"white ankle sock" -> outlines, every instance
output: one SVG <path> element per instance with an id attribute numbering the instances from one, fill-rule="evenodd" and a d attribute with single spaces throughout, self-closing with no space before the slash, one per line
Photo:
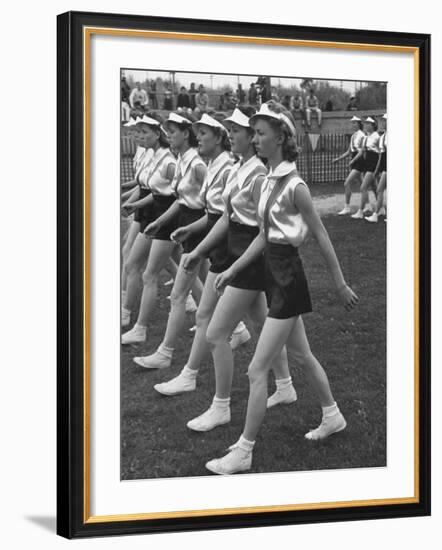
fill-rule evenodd
<path id="1" fill-rule="evenodd" d="M 233 331 L 233 334 L 237 334 L 243 332 L 246 328 L 244 322 L 240 321 Z"/>
<path id="2" fill-rule="evenodd" d="M 157 350 L 159 352 L 169 358 L 173 358 L 172 357 L 174 351 L 174 348 L 172 348 L 165 346 L 161 343 Z"/>
<path id="3" fill-rule="evenodd" d="M 280 379 L 276 379 L 276 384 L 277 390 L 281 390 L 291 386 L 292 384 L 292 379 L 290 375 L 288 378 Z"/>
<path id="4" fill-rule="evenodd" d="M 237 443 L 237 446 L 246 452 L 252 452 L 255 444 L 255 441 L 250 441 L 246 439 L 241 435 Z"/>
<path id="5" fill-rule="evenodd" d="M 197 374 L 198 374 L 198 370 L 191 369 L 186 365 L 185 365 L 182 370 L 182 374 L 189 378 L 196 378 Z"/>
<path id="6" fill-rule="evenodd" d="M 339 413 L 339 409 L 336 402 L 332 405 L 327 407 L 322 407 L 323 416 L 326 417 L 334 416 L 335 414 Z"/>
<path id="7" fill-rule="evenodd" d="M 229 408 L 230 404 L 230 398 L 228 398 L 222 399 L 215 396 L 213 399 L 213 405 L 217 408 L 225 410 Z"/>
<path id="8" fill-rule="evenodd" d="M 146 327 L 137 323 L 136 322 L 133 328 L 134 330 L 142 332 L 142 331 L 146 331 Z"/>
<path id="9" fill-rule="evenodd" d="M 122 307 L 122 313 L 128 315 L 130 315 L 131 312 L 132 311 L 124 307 Z"/>

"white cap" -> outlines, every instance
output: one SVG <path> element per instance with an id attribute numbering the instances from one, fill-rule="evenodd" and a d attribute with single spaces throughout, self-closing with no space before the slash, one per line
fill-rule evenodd
<path id="1" fill-rule="evenodd" d="M 245 127 L 249 127 L 249 117 L 246 116 L 240 109 L 236 108 L 235 108 L 231 116 L 223 120 L 223 123 L 234 123 L 240 126 Z"/>
<path id="2" fill-rule="evenodd" d="M 356 121 L 360 122 L 362 119 L 356 116 L 354 116 L 349 120 L 352 121 Z"/>
<path id="3" fill-rule="evenodd" d="M 371 117 L 367 117 L 364 122 L 368 122 L 376 124 L 376 121 Z"/>
<path id="4" fill-rule="evenodd" d="M 211 127 L 218 128 L 226 132 L 226 128 L 218 121 L 212 117 L 204 113 L 199 121 L 195 122 L 194 125 L 199 125 L 203 124 Z"/>
<path id="5" fill-rule="evenodd" d="M 169 115 L 168 119 L 163 123 L 163 125 L 167 130 L 168 123 L 172 122 L 178 124 L 184 124 L 191 125 L 192 123 L 190 120 L 175 113 L 171 112 Z"/>
<path id="6" fill-rule="evenodd" d="M 250 122 L 259 117 L 271 118 L 282 121 L 287 125 L 289 129 L 293 136 L 297 135 L 296 134 L 296 130 L 293 124 L 287 116 L 282 113 L 277 113 L 269 108 L 268 104 L 265 103 L 261 105 L 259 112 L 250 117 Z"/>
<path id="7" fill-rule="evenodd" d="M 144 114 L 142 118 L 138 117 L 140 118 L 137 119 L 136 124 L 143 123 L 148 124 L 146 125 L 160 126 L 160 122 L 159 122 L 156 120 L 145 115 Z"/>
<path id="8" fill-rule="evenodd" d="M 382 117 L 383 119 L 387 119 L 387 113 L 385 113 Z"/>

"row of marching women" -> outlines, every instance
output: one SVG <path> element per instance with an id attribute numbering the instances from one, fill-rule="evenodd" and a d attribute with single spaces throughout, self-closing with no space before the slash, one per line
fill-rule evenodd
<path id="1" fill-rule="evenodd" d="M 349 149 L 342 155 L 331 162 L 335 163 L 350 156 L 350 171 L 344 184 L 345 196 L 345 206 L 337 215 L 346 215 L 351 214 L 350 204 L 353 184 L 360 184 L 360 202 L 357 211 L 350 216 L 354 219 L 364 219 L 369 222 L 374 223 L 378 222 L 379 216 L 387 214 L 384 203 L 384 194 L 387 184 L 387 113 L 381 117 L 382 135 L 378 131 L 378 123 L 374 117 L 369 116 L 364 120 L 356 116 L 351 117 L 351 122 L 355 125 L 355 130 L 350 139 Z M 370 187 L 373 191 L 376 199 L 374 209 L 370 205 L 368 193 Z"/>
<path id="2" fill-rule="evenodd" d="M 325 371 L 310 349 L 302 318 L 312 309 L 308 283 L 298 250 L 309 232 L 317 241 L 335 285 L 337 297 L 347 310 L 354 307 L 359 299 L 346 282 L 329 236 L 314 208 L 308 187 L 299 174 L 296 166 L 297 148 L 294 121 L 291 114 L 280 104 L 270 101 L 257 112 L 251 107 L 236 108 L 230 117 L 221 120 L 205 114 L 197 123 L 172 112 L 164 123 L 156 117 L 145 117 L 129 123 L 140 147 L 145 148 L 134 158 L 135 180 L 124 184 L 124 211 L 136 214 L 127 234 L 123 254 L 123 297 L 122 324 L 128 326 L 134 309 L 139 279 L 144 281 L 138 317 L 133 327 L 122 335 L 123 346 L 148 339 L 147 327 L 152 318 L 158 287 L 159 275 L 164 268 L 172 274 L 174 282 L 170 298 L 170 311 L 161 344 L 152 356 L 134 357 L 135 364 L 146 369 L 168 369 L 173 363 L 173 354 L 184 325 L 186 306 L 190 292 L 197 302 L 196 329 L 187 361 L 176 375 L 153 387 L 160 393 L 171 397 L 196 390 L 199 371 L 212 356 L 215 372 L 213 399 L 197 418 L 185 420 L 188 430 L 207 432 L 231 421 L 230 401 L 234 361 L 232 349 L 250 337 L 243 321 L 247 315 L 260 335 L 248 369 L 249 397 L 243 431 L 224 457 L 211 459 L 205 467 L 216 474 L 228 474 L 250 470 L 255 441 L 267 408 L 293 402 L 298 398 L 289 372 L 288 355 L 305 371 L 322 411 L 322 419 L 317 427 L 304 435 L 310 441 L 320 441 L 346 428 L 346 421 L 335 400 Z M 276 381 L 276 392 L 268 398 L 267 380 L 271 369 Z"/>

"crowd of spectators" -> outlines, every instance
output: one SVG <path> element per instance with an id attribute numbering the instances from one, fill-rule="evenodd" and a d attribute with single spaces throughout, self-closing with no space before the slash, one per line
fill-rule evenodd
<path id="1" fill-rule="evenodd" d="M 330 95 L 325 103 L 320 104 L 313 87 L 307 93 L 301 92 L 292 95 L 286 94 L 280 97 L 276 88 L 269 85 L 269 78 L 262 76 L 258 77 L 257 82 L 252 82 L 247 92 L 239 82 L 236 92 L 229 90 L 221 94 L 211 94 L 210 98 L 203 84 L 196 87 L 196 83 L 191 83 L 190 88 L 181 86 L 175 98 L 172 89 L 166 87 L 159 95 L 154 79 L 147 83 L 147 90 L 137 81 L 132 90 L 123 75 L 121 82 L 122 116 L 123 121 L 128 121 L 131 115 L 141 115 L 145 112 L 156 109 L 175 110 L 191 114 L 199 118 L 205 113 L 215 110 L 224 111 L 231 111 L 237 106 L 246 103 L 257 108 L 263 103 L 271 99 L 282 103 L 296 118 L 301 119 L 302 125 L 312 126 L 312 115 L 316 115 L 318 127 L 322 127 L 322 111 L 332 112 L 335 108 L 333 95 Z M 351 96 L 346 111 L 358 111 L 356 96 Z M 162 104 L 157 100 L 161 96 Z"/>

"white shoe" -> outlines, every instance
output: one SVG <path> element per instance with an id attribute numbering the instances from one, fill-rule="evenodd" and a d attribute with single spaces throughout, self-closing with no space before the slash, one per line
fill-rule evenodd
<path id="1" fill-rule="evenodd" d="M 382 206 L 379 211 L 378 215 L 382 216 L 386 216 L 386 210 L 384 206 Z"/>
<path id="2" fill-rule="evenodd" d="M 148 356 L 140 357 L 134 357 L 133 361 L 140 366 L 149 369 L 161 369 L 170 367 L 171 365 L 172 358 L 165 355 L 157 350 L 156 352 Z"/>
<path id="3" fill-rule="evenodd" d="M 146 338 L 147 331 L 146 327 L 139 327 L 138 325 L 134 325 L 132 329 L 122 335 L 122 344 L 124 345 L 137 343 L 144 342 Z"/>
<path id="4" fill-rule="evenodd" d="M 154 389 L 162 395 L 171 396 L 193 391 L 196 389 L 196 377 L 187 375 L 182 371 L 179 375 L 169 381 L 161 383 L 154 385 Z"/>
<path id="5" fill-rule="evenodd" d="M 205 465 L 208 470 L 216 474 L 223 475 L 228 475 L 249 470 L 251 468 L 252 458 L 252 451 L 246 451 L 236 446 L 228 453 L 228 454 L 221 458 L 211 460 Z"/>
<path id="6" fill-rule="evenodd" d="M 130 324 L 131 316 L 131 311 L 124 308 L 122 308 L 121 317 L 121 325 L 122 327 L 126 327 Z"/>
<path id="7" fill-rule="evenodd" d="M 338 215 L 342 216 L 343 215 L 347 215 L 351 213 L 351 211 L 350 207 L 346 205 L 339 213 L 338 211 Z"/>
<path id="8" fill-rule="evenodd" d="M 174 279 L 172 278 L 170 279 L 164 283 L 164 286 L 170 286 L 174 284 Z"/>
<path id="9" fill-rule="evenodd" d="M 297 395 L 294 387 L 290 383 L 290 385 L 282 389 L 278 389 L 268 398 L 267 403 L 267 408 L 272 408 L 273 406 L 285 404 L 291 404 L 297 400 Z"/>
<path id="10" fill-rule="evenodd" d="M 364 217 L 364 216 L 363 212 L 359 209 L 358 210 L 355 214 L 351 215 L 351 218 L 356 219 L 363 219 Z"/>
<path id="11" fill-rule="evenodd" d="M 188 294 L 186 301 L 186 305 L 185 307 L 186 313 L 193 313 L 197 311 L 197 307 L 198 307 L 191 293 Z"/>
<path id="12" fill-rule="evenodd" d="M 231 337 L 230 342 L 230 346 L 232 350 L 234 350 L 240 346 L 244 344 L 251 339 L 251 337 L 250 333 L 247 328 L 243 328 L 245 329 L 238 333 L 234 332 Z"/>
<path id="13" fill-rule="evenodd" d="M 198 326 L 194 325 L 188 330 L 191 332 L 196 332 L 197 328 L 197 327 Z"/>
<path id="14" fill-rule="evenodd" d="M 218 426 L 229 423 L 231 419 L 230 407 L 225 408 L 217 407 L 212 404 L 208 410 L 201 415 L 191 420 L 187 423 L 187 427 L 195 431 L 202 432 L 210 431 L 211 430 Z"/>
<path id="15" fill-rule="evenodd" d="M 322 421 L 319 427 L 305 434 L 305 438 L 314 441 L 322 440 L 326 438 L 335 433 L 337 433 L 345 429 L 347 425 L 346 420 L 340 412 L 338 412 L 332 416 L 322 418 Z"/>
<path id="16" fill-rule="evenodd" d="M 372 223 L 377 223 L 378 221 L 378 215 L 375 211 L 371 216 L 366 217 L 365 220 Z"/>

